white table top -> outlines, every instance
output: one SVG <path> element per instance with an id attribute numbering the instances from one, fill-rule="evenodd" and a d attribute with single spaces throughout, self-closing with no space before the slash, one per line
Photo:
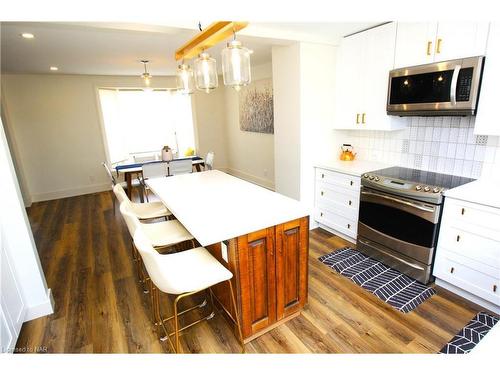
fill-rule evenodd
<path id="1" fill-rule="evenodd" d="M 444 193 L 445 196 L 470 202 L 489 206 L 497 208 L 500 208 L 500 195 L 498 194 L 499 188 L 499 181 L 487 179 L 481 179 L 474 181 L 449 190 Z"/>
<path id="2" fill-rule="evenodd" d="M 391 167 L 395 165 L 377 162 L 362 160 L 346 161 L 342 161 L 338 159 L 334 160 L 326 161 L 316 163 L 315 167 L 330 170 L 355 176 L 360 176 L 364 173 L 376 170 Z"/>
<path id="3" fill-rule="evenodd" d="M 190 233 L 204 246 L 216 243 L 299 218 L 308 216 L 308 210 L 296 200 L 287 197 L 217 170 L 214 170 L 162 178 L 148 179 L 146 183 Z"/>

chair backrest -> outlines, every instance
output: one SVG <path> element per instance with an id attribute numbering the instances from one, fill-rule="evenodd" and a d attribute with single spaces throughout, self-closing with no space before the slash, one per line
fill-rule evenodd
<path id="1" fill-rule="evenodd" d="M 167 162 L 155 162 L 153 163 L 147 163 L 142 165 L 142 174 L 145 179 L 149 178 L 162 177 L 166 177 L 168 173 L 167 168 Z"/>
<path id="2" fill-rule="evenodd" d="M 213 169 L 214 157 L 214 152 L 210 151 L 211 152 L 208 152 L 205 158 L 205 163 L 206 169 L 211 170 Z"/>
<path id="3" fill-rule="evenodd" d="M 151 161 L 155 160 L 155 155 L 153 154 L 140 154 L 138 155 L 133 155 L 134 162 L 138 163 L 143 162 Z"/>
<path id="4" fill-rule="evenodd" d="M 101 163 L 105 170 L 112 183 L 112 185 L 116 185 L 116 180 L 106 162 L 103 162 Z"/>
<path id="5" fill-rule="evenodd" d="M 120 204 L 124 201 L 130 201 L 126 193 L 123 188 L 120 184 L 116 184 L 113 188 L 113 191 L 117 199 Z"/>
<path id="6" fill-rule="evenodd" d="M 183 159 L 181 160 L 173 160 L 169 162 L 169 175 L 173 176 L 174 175 L 192 173 L 192 160 L 190 159 Z"/>
<path id="7" fill-rule="evenodd" d="M 130 202 L 127 200 L 125 200 L 120 203 L 120 211 L 125 221 L 131 237 L 134 237 L 134 235 L 139 228 L 140 230 L 140 223 L 138 219 L 131 211 L 130 206 Z"/>

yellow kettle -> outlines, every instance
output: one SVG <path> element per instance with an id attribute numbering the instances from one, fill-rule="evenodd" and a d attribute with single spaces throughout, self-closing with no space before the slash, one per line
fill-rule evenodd
<path id="1" fill-rule="evenodd" d="M 340 160 L 345 161 L 351 161 L 355 159 L 356 153 L 353 152 L 353 148 L 352 145 L 348 144 L 343 144 L 341 147 L 342 152 L 341 152 L 340 156 Z"/>

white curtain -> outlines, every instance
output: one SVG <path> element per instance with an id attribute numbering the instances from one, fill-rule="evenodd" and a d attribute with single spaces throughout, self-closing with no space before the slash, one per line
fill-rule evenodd
<path id="1" fill-rule="evenodd" d="M 126 159 L 131 153 L 150 152 L 159 152 L 163 146 L 167 145 L 182 156 L 189 147 L 194 148 L 194 134 L 191 101 L 191 97 L 173 92 L 163 91 L 120 90 L 100 89 L 99 91 L 108 148 L 111 164 Z"/>

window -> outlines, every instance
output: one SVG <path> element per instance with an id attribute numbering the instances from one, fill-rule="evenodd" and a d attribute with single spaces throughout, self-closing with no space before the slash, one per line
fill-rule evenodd
<path id="1" fill-rule="evenodd" d="M 182 156 L 189 147 L 194 148 L 194 135 L 191 100 L 189 96 L 166 90 L 145 91 L 136 89 L 104 89 L 99 89 L 99 94 L 104 124 L 106 141 L 111 164 L 129 158 L 130 154 L 149 152 L 154 153 L 159 153 L 163 146 L 167 145 Z"/>

